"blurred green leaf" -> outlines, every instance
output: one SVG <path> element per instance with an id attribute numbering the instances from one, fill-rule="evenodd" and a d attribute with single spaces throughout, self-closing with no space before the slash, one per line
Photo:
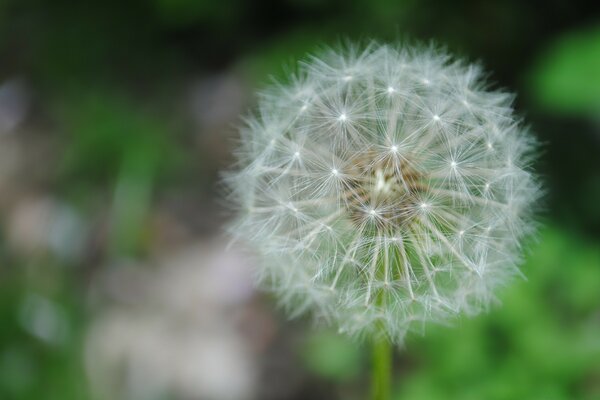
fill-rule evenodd
<path id="1" fill-rule="evenodd" d="M 173 137 L 163 121 L 138 108 L 125 98 L 112 93 L 95 90 L 84 96 L 76 96 L 67 100 L 67 106 L 63 112 L 63 119 L 69 133 L 69 139 L 63 163 L 63 174 L 66 178 L 98 183 L 114 180 L 121 172 L 122 168 L 134 165 L 140 176 L 145 175 L 154 176 L 169 167 L 175 152 L 175 147 L 172 142 Z"/>
<path id="2" fill-rule="evenodd" d="M 153 193 L 159 179 L 172 169 L 178 163 L 180 152 L 173 135 L 168 126 L 168 119 L 158 117 L 127 98 L 107 90 L 94 88 L 86 95 L 65 96 L 66 105 L 62 111 L 62 119 L 67 131 L 67 145 L 60 165 L 59 176 L 67 194 L 83 194 L 79 201 L 98 205 L 97 197 L 112 194 L 109 251 L 114 254 L 136 254 L 143 248 L 149 211 L 151 207 Z"/>
<path id="3" fill-rule="evenodd" d="M 533 95 L 540 105 L 549 109 L 566 113 L 584 114 L 600 112 L 600 27 L 593 28 L 566 34 L 550 45 L 546 52 L 542 54 L 529 77 Z"/>
<path id="4" fill-rule="evenodd" d="M 410 339 L 406 347 L 410 359 L 415 359 L 417 367 L 402 373 L 397 382 L 397 399 L 427 400 L 444 399 L 541 399 L 600 399 L 600 387 L 592 383 L 600 377 L 600 281 L 600 249 L 556 229 L 545 229 L 523 269 L 528 281 L 516 282 L 501 295 L 503 303 L 488 314 L 471 319 L 461 319 L 453 328 L 431 327 L 424 338 Z"/>
<path id="5" fill-rule="evenodd" d="M 36 265 L 34 277 L 26 277 L 26 265 L 11 265 L 11 269 L 0 268 L 2 279 L 0 283 L 0 371 L 0 399 L 15 400 L 41 399 L 50 400 L 83 400 L 90 398 L 83 363 L 82 344 L 85 321 L 83 307 L 73 278 L 67 274 L 68 270 L 55 265 Z M 52 329 L 62 325 L 63 331 Z M 60 332 L 66 336 L 51 336 Z M 47 284 L 49 280 L 55 281 L 52 285 Z"/>
<path id="6" fill-rule="evenodd" d="M 359 347 L 353 342 L 347 338 L 330 332 L 321 332 L 313 334 L 309 337 L 303 349 L 303 359 L 308 370 L 325 378 L 336 380 L 347 380 L 357 376 L 360 371 L 362 355 Z"/>

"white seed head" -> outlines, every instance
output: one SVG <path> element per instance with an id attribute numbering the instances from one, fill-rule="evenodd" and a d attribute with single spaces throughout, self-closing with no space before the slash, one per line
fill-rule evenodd
<path id="1" fill-rule="evenodd" d="M 517 274 L 522 237 L 534 230 L 529 211 L 540 190 L 528 167 L 536 143 L 513 114 L 511 94 L 487 90 L 479 67 L 456 61 L 438 49 L 408 49 L 372 44 L 361 50 L 354 46 L 342 51 L 330 50 L 301 64 L 290 84 L 278 84 L 261 94 L 257 113 L 246 120 L 237 154 L 238 167 L 226 176 L 229 192 L 239 212 L 231 231 L 237 240 L 247 243 L 259 255 L 258 279 L 265 288 L 272 290 L 294 316 L 308 311 L 350 334 L 372 334 L 380 327 L 389 338 L 399 343 L 407 331 L 427 321 L 443 321 L 456 313 L 476 314 L 493 300 L 495 288 Z"/>

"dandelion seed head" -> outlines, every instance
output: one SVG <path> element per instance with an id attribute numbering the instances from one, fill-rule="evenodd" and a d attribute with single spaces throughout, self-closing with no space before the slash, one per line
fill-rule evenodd
<path id="1" fill-rule="evenodd" d="M 534 139 L 513 114 L 510 94 L 488 90 L 480 68 L 455 59 L 435 48 L 400 48 L 372 43 L 367 46 L 325 51 L 301 64 L 289 83 L 268 87 L 260 98 L 257 114 L 251 115 L 240 132 L 237 168 L 225 175 L 230 197 L 237 208 L 237 217 L 230 227 L 231 234 L 258 254 L 257 279 L 264 289 L 273 291 L 292 316 L 310 312 L 317 318 L 337 326 L 340 331 L 354 335 L 378 334 L 374 326 L 384 326 L 384 335 L 396 342 L 426 321 L 441 322 L 459 313 L 477 314 L 493 300 L 495 288 L 505 284 L 518 273 L 522 239 L 532 232 L 531 210 L 540 190 L 529 167 L 536 148 Z"/>

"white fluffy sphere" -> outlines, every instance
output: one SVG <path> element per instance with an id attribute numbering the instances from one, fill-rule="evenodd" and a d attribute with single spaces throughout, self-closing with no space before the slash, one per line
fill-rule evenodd
<path id="1" fill-rule="evenodd" d="M 493 301 L 495 289 L 518 273 L 521 238 L 533 229 L 529 211 L 540 190 L 528 167 L 535 142 L 513 114 L 511 94 L 487 89 L 479 67 L 454 60 L 438 49 L 406 49 L 372 43 L 361 50 L 352 46 L 342 51 L 330 50 L 304 61 L 288 83 L 275 85 L 261 94 L 257 112 L 246 120 L 237 153 L 238 166 L 225 178 L 239 215 L 230 230 L 236 238 L 250 245 L 259 258 L 258 278 L 294 315 L 308 311 L 351 334 L 382 333 L 398 343 L 407 331 L 425 321 L 445 321 L 448 316 L 462 312 L 474 314 Z"/>

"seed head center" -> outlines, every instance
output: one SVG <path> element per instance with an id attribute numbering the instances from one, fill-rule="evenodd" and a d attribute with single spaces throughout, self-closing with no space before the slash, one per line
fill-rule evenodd
<path id="1" fill-rule="evenodd" d="M 374 195 L 381 194 L 387 194 L 391 191 L 394 184 L 394 177 L 388 177 L 382 169 L 377 169 L 375 172 L 375 176 Z"/>
<path id="2" fill-rule="evenodd" d="M 403 224 L 416 214 L 416 204 L 418 204 L 418 192 L 422 190 L 422 176 L 418 173 L 405 162 L 400 163 L 397 159 L 381 159 L 375 155 L 368 153 L 356 158 L 352 166 L 352 180 L 345 195 L 347 199 L 346 205 L 353 221 L 360 225 L 367 221 L 376 222 L 378 230 L 393 230 Z M 377 210 L 375 220 L 372 210 Z"/>

